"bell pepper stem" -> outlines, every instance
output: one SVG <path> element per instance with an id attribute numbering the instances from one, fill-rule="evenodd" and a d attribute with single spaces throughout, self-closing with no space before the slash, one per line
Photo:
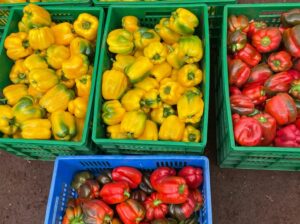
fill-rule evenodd
<path id="1" fill-rule="evenodd" d="M 163 202 L 160 200 L 154 200 L 153 203 L 154 206 L 157 206 L 161 204 Z"/>
<path id="2" fill-rule="evenodd" d="M 261 44 L 265 47 L 269 46 L 271 43 L 271 39 L 267 36 L 263 37 L 261 40 Z"/>
<path id="3" fill-rule="evenodd" d="M 181 184 L 178 189 L 179 190 L 179 194 L 183 194 L 186 187 L 184 184 Z"/>
<path id="4" fill-rule="evenodd" d="M 91 26 L 91 23 L 88 21 L 84 21 L 82 24 L 82 28 L 86 30 L 89 30 Z"/>
<path id="5" fill-rule="evenodd" d="M 130 193 L 128 191 L 124 191 L 124 196 L 128 197 L 129 198 L 130 197 Z"/>

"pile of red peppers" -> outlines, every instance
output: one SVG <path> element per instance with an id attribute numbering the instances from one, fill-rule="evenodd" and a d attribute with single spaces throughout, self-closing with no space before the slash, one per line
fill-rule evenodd
<path id="1" fill-rule="evenodd" d="M 203 204 L 203 198 L 199 189 L 203 182 L 203 176 L 202 169 L 190 166 L 185 166 L 177 172 L 175 169 L 167 167 L 160 167 L 152 172 L 142 172 L 135 168 L 123 166 L 108 170 L 103 171 L 96 177 L 88 171 L 81 171 L 74 176 L 71 186 L 76 190 L 78 197 L 73 199 L 69 200 L 62 224 L 164 224 L 197 224 L 199 211 Z"/>
<path id="2" fill-rule="evenodd" d="M 245 146 L 266 146 L 289 147 L 300 147 L 300 9 L 292 9 L 292 10 L 282 13 L 280 19 L 281 23 L 279 27 L 270 26 L 263 21 L 250 20 L 244 15 L 230 15 L 228 18 L 228 37 L 227 41 L 228 51 L 228 68 L 230 91 L 230 103 L 231 107 L 235 141 L 238 145 Z"/>

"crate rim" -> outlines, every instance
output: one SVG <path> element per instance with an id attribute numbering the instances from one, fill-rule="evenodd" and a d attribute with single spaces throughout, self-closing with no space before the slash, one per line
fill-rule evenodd
<path id="1" fill-rule="evenodd" d="M 93 2 L 89 0 L 79 0 L 77 1 L 67 0 L 65 2 L 63 1 L 42 2 L 29 2 L 11 3 L 0 3 L 0 7 L 7 8 L 17 7 L 21 7 L 30 4 L 36 4 L 36 5 L 45 7 L 50 6 L 50 7 L 55 6 L 62 6 L 66 4 L 68 5 L 66 6 L 71 6 L 71 4 L 87 4 Z M 99 6 L 95 6 L 97 7 L 101 7 L 100 4 Z M 78 6 L 74 6 L 72 7 L 76 7 Z"/>

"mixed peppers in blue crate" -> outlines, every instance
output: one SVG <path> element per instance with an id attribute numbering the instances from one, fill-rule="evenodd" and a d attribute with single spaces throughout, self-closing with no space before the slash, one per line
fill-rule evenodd
<path id="1" fill-rule="evenodd" d="M 73 178 L 71 186 L 76 190 L 78 197 L 69 200 L 63 220 L 61 224 L 101 224 L 105 223 L 122 224 L 194 224 L 198 223 L 198 214 L 203 204 L 203 198 L 199 189 L 203 182 L 203 178 L 202 169 L 190 166 L 185 166 L 177 172 L 175 169 L 167 167 L 160 167 L 152 172 L 146 171 L 142 172 L 137 169 L 132 167 L 121 166 L 113 169 L 103 171 L 96 177 L 88 171 L 77 172 Z"/>
<path id="2" fill-rule="evenodd" d="M 228 67 L 230 90 L 230 101 L 234 131 L 234 136 L 237 143 L 242 146 L 266 146 L 289 147 L 300 147 L 300 9 L 292 9 L 281 14 L 280 23 L 279 27 L 269 26 L 264 21 L 254 20 L 249 21 L 245 15 L 230 15 L 228 19 Z"/>

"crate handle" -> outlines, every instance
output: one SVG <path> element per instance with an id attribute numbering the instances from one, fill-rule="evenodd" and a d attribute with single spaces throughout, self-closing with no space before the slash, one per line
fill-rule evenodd
<path id="1" fill-rule="evenodd" d="M 168 11 L 158 11 L 154 12 L 145 12 L 145 17 L 170 17 L 171 13 Z"/>

